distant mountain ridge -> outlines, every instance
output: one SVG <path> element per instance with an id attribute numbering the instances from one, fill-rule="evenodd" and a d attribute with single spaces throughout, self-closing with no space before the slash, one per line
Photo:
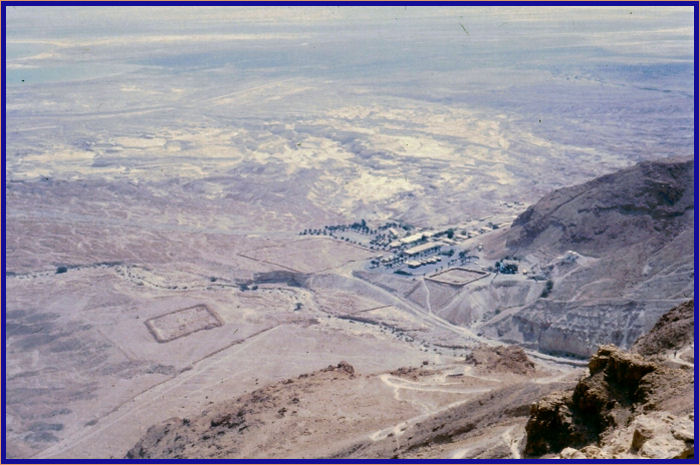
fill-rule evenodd
<path id="1" fill-rule="evenodd" d="M 693 160 L 644 162 L 629 168 L 597 178 L 583 184 L 557 190 L 547 195 L 516 218 L 507 236 L 507 247 L 519 251 L 542 247 L 558 252 L 573 249 L 582 254 L 596 256 L 663 234 L 672 237 L 675 229 L 687 224 L 686 213 L 694 211 Z"/>

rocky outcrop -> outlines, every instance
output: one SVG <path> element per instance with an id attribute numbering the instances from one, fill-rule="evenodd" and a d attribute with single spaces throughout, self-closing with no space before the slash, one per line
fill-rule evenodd
<path id="1" fill-rule="evenodd" d="M 669 351 L 677 352 L 685 346 L 691 344 L 693 340 L 694 318 L 694 301 L 690 300 L 674 308 L 670 311 L 663 315 L 650 332 L 638 339 L 632 348 L 632 350 L 644 355 L 650 356 Z"/>
<path id="2" fill-rule="evenodd" d="M 574 418 L 572 392 L 556 392 L 531 405 L 530 418 L 526 426 L 527 440 L 525 452 L 530 455 L 542 455 L 551 452 L 556 452 L 572 445 L 579 446 L 584 444 L 592 439 L 592 435 Z"/>
<path id="3" fill-rule="evenodd" d="M 637 341 L 634 348 L 640 348 L 646 356 L 636 353 L 626 352 L 612 345 L 602 346 L 589 362 L 589 376 L 580 380 L 572 391 L 554 393 L 533 404 L 526 428 L 527 436 L 525 451 L 527 455 L 573 459 L 662 458 L 693 458 L 694 442 L 693 430 L 694 388 L 692 364 L 679 365 L 668 359 L 669 346 L 677 351 L 692 347 L 693 336 L 692 314 L 693 302 L 689 301 L 673 309 L 663 316 L 651 332 Z"/>
<path id="4" fill-rule="evenodd" d="M 331 365 L 320 371 L 325 373 L 330 372 L 339 372 L 343 373 L 351 378 L 354 376 L 355 372 L 354 367 L 346 361 L 340 361 L 336 366 Z"/>
<path id="5" fill-rule="evenodd" d="M 693 415 L 678 416 L 662 412 L 653 412 L 648 414 L 642 414 L 636 417 L 625 427 L 610 430 L 597 444 L 590 444 L 580 449 L 569 447 L 563 449 L 556 457 L 566 459 L 600 459 L 604 460 L 617 459 L 694 459 Z"/>
<path id="6" fill-rule="evenodd" d="M 645 398 L 645 391 L 639 384 L 645 375 L 660 368 L 637 355 L 622 351 L 613 346 L 603 346 L 591 359 L 589 365 L 590 375 L 579 382 L 573 392 L 554 394 L 533 405 L 530 419 L 526 428 L 528 434 L 526 453 L 532 455 L 541 455 L 550 452 L 558 452 L 566 446 L 580 446 L 597 439 L 607 428 L 621 426 L 626 423 L 631 414 L 631 408 Z"/>
<path id="7" fill-rule="evenodd" d="M 524 375 L 533 373 L 535 370 L 535 365 L 527 356 L 524 350 L 518 346 L 511 345 L 494 347 L 486 346 L 480 346 L 474 349 L 465 357 L 465 361 L 482 369 L 487 372 L 506 372 Z"/>

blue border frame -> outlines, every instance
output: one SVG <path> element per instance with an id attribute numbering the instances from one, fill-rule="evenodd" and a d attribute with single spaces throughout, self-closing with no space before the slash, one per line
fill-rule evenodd
<path id="1" fill-rule="evenodd" d="M 698 49 L 699 1 L 546 1 L 338 1 L 202 1 L 95 1 L 2 1 L 1 15 L 2 33 L 1 43 L 2 51 L 2 75 L 6 78 L 6 6 L 13 6 L 236 6 L 459 6 L 692 6 L 694 10 L 694 152 L 694 200 L 696 207 L 698 202 L 698 123 L 699 119 L 698 96 L 698 77 L 699 53 Z M 697 463 L 699 446 L 697 440 L 699 434 L 698 407 L 699 396 L 697 382 L 699 377 L 698 318 L 699 305 L 696 296 L 700 281 L 698 257 L 699 243 L 699 211 L 694 207 L 694 334 L 694 377 L 695 381 L 694 404 L 694 459 L 679 460 L 667 459 L 655 459 L 639 460 L 633 459 L 601 460 L 576 459 L 572 460 L 552 459 L 506 459 L 502 460 L 482 459 L 461 460 L 445 459 L 356 459 L 279 459 L 232 459 L 228 460 L 208 459 L 135 460 L 119 459 L 6 459 L 6 388 L 4 380 L 0 380 L 2 396 L 1 410 L 0 462 L 10 464 L 111 464 L 140 463 L 167 464 L 171 463 L 252 464 L 296 463 L 311 464 L 349 464 L 354 463 L 375 464 L 437 463 L 441 464 L 470 463 L 487 464 L 510 463 L 524 463 L 543 464 L 564 463 L 585 464 L 596 463 L 693 464 Z M 6 339 L 5 328 L 6 304 L 6 169 L 6 79 L 2 79 L 2 128 L 1 141 L 2 145 L 1 202 L 1 244 L 2 248 L 1 291 L 2 298 L 1 307 L 2 322 L 0 329 L 2 336 L 2 375 L 6 373 Z"/>
<path id="2" fill-rule="evenodd" d="M 694 456 L 697 460 L 699 447 L 697 440 L 699 433 L 698 406 L 699 395 L 697 382 L 698 382 L 699 367 L 697 362 L 699 354 L 698 343 L 698 312 L 699 306 L 697 298 L 697 292 L 700 280 L 698 276 L 699 266 L 698 260 L 699 242 L 698 230 L 699 220 L 699 213 L 696 206 L 694 212 L 694 276 L 695 280 L 694 287 L 694 361 L 694 381 L 695 385 L 694 400 Z M 698 163 L 699 140 L 698 136 L 699 128 L 698 88 L 699 80 L 698 72 L 699 58 L 698 42 L 699 32 L 699 6 L 696 2 L 694 6 L 694 114 L 694 180 L 695 184 L 694 195 L 694 205 L 697 206 L 698 202 L 698 177 L 699 167 Z"/>
<path id="3" fill-rule="evenodd" d="M 1 153 L 2 163 L 2 169 L 0 189 L 2 190 L 0 203 L 2 215 L 1 224 L 1 245 L 2 249 L 1 254 L 2 265 L 1 274 L 1 294 L 2 298 L 1 309 L 2 320 L 0 323 L 0 330 L 2 334 L 2 354 L 1 369 L 3 378 L 0 382 L 2 399 L 1 400 L 0 410 L 2 417 L 1 421 L 0 452 L 1 452 L 0 461 L 6 462 L 6 388 L 5 377 L 6 369 L 6 335 L 5 331 L 6 311 L 6 193 L 5 189 L 6 183 L 6 70 L 6 6 L 3 2 L 0 14 L 2 31 L 1 45 L 2 53 L 2 89 L 1 93 L 2 107 Z"/>

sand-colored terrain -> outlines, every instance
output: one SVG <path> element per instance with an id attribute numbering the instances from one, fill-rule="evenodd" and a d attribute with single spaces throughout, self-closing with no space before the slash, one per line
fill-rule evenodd
<path id="1" fill-rule="evenodd" d="M 7 457 L 40 460 L 122 458 L 166 421 L 203 444 L 193 455 L 223 457 L 227 446 L 241 457 L 320 457 L 519 458 L 528 404 L 557 387 L 570 385 L 600 342 L 629 346 L 670 307 L 693 296 L 691 180 L 685 175 L 653 185 L 651 198 L 636 195 L 653 176 L 628 175 L 622 194 L 590 189 L 589 205 L 567 200 L 573 186 L 639 163 L 690 154 L 693 142 L 693 20 L 691 7 L 592 8 L 531 10 L 469 7 L 319 8 L 18 6 L 7 9 L 5 193 L 5 384 Z M 598 257 L 595 241 L 579 246 L 597 232 L 596 215 L 614 220 L 604 237 L 625 248 L 618 258 L 612 246 Z M 652 199 L 674 218 L 657 230 Z M 545 195 L 536 213 L 557 207 L 560 214 L 526 217 Z M 507 261 L 519 265 L 516 274 L 505 274 L 496 266 Z M 417 234 L 427 238 L 394 247 L 390 243 Z M 634 198 L 643 198 L 651 212 L 635 210 Z M 434 251 L 408 253 L 430 240 Z M 576 229 L 578 210 L 586 210 L 586 223 Z M 522 354 L 500 347 L 519 343 Z M 676 363 L 691 363 L 683 352 Z"/>

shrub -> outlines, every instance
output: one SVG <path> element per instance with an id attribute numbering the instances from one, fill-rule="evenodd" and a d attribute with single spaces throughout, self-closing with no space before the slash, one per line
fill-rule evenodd
<path id="1" fill-rule="evenodd" d="M 553 287 L 553 283 L 551 279 L 546 281 L 545 287 L 542 292 L 540 297 L 545 298 L 549 296 L 551 292 Z"/>

